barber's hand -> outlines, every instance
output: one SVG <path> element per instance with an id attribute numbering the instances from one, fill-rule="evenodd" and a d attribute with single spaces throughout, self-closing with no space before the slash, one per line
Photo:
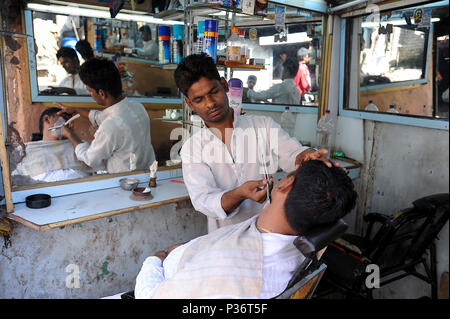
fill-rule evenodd
<path id="1" fill-rule="evenodd" d="M 339 167 L 339 163 L 329 160 L 328 161 L 325 157 L 321 157 L 328 154 L 328 151 L 325 149 L 320 149 L 316 151 L 312 149 L 308 149 L 302 152 L 303 153 L 298 154 L 295 160 L 295 168 L 297 169 L 306 162 L 312 160 L 319 160 L 323 161 L 330 169 L 333 166 Z"/>
<path id="2" fill-rule="evenodd" d="M 154 257 L 155 256 L 161 259 L 161 261 L 164 261 L 168 254 L 166 251 L 161 251 L 163 250 L 159 251 L 158 251 L 154 253 Z"/>
<path id="3" fill-rule="evenodd" d="M 69 138 L 70 136 L 73 132 L 71 128 L 65 125 L 64 124 L 61 128 L 61 136 L 65 138 Z M 68 123 L 71 124 L 73 123 Z"/>
<path id="4" fill-rule="evenodd" d="M 56 107 L 60 108 L 62 110 L 55 114 L 60 116 L 64 113 L 66 113 L 70 115 L 75 115 L 73 114 L 77 113 L 76 108 L 62 104 L 63 103 L 54 103 Z"/>
<path id="5" fill-rule="evenodd" d="M 249 181 L 245 183 L 240 186 L 241 195 L 247 199 L 250 199 L 259 203 L 263 203 L 267 198 L 267 193 L 266 189 L 267 185 L 267 182 L 264 178 L 263 180 L 255 181 Z M 270 177 L 269 182 L 269 189 L 272 189 L 273 185 L 273 179 L 274 178 Z"/>

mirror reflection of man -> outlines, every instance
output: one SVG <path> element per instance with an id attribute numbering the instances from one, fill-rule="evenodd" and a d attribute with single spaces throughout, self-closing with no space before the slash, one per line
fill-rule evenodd
<path id="1" fill-rule="evenodd" d="M 75 132 L 69 128 L 64 126 L 62 130 L 62 135 L 68 138 L 73 144 L 77 158 L 96 170 L 105 170 L 109 173 L 116 173 L 139 169 L 148 169 L 155 159 L 154 151 L 151 143 L 150 128 L 150 120 L 147 112 L 142 104 L 128 99 L 123 95 L 121 77 L 117 68 L 112 61 L 100 58 L 91 58 L 80 67 L 80 77 L 85 84 L 88 92 L 97 104 L 106 107 L 103 111 L 69 107 L 61 104 L 57 104 L 66 112 L 72 114 L 77 113 L 86 118 L 94 125 L 98 127 L 91 143 L 81 141 Z"/>
<path id="2" fill-rule="evenodd" d="M 282 82 L 274 85 L 267 90 L 257 92 L 253 90 L 249 90 L 247 94 L 249 98 L 255 101 L 263 101 L 268 99 L 272 99 L 272 103 L 279 104 L 296 105 L 300 102 L 301 97 L 300 93 L 294 81 L 297 71 L 297 65 L 296 61 L 290 58 L 284 62 L 283 67 Z"/>
<path id="3" fill-rule="evenodd" d="M 181 151 L 183 177 L 193 205 L 196 210 L 208 216 L 208 232 L 226 225 L 235 224 L 258 214 L 262 209 L 267 199 L 267 188 L 272 188 L 273 180 L 265 175 L 262 166 L 270 167 L 266 172 L 273 175 L 279 167 L 287 172 L 299 167 L 306 161 L 317 159 L 324 161 L 329 168 L 333 165 L 321 156 L 327 154 L 327 150 L 315 150 L 301 145 L 295 138 L 291 138 L 272 118 L 263 116 L 235 116 L 227 98 L 228 85 L 226 79 L 220 77 L 213 59 L 204 53 L 185 57 L 174 72 L 175 81 L 189 107 L 201 117 L 206 126 L 193 134 L 184 144 Z"/>
<path id="4" fill-rule="evenodd" d="M 141 39 L 143 43 L 143 47 L 138 49 L 137 50 L 138 54 L 145 56 L 152 60 L 158 60 L 159 52 L 158 44 L 152 39 L 152 35 L 150 27 L 146 25 L 143 25 L 139 30 L 141 33 Z"/>
<path id="5" fill-rule="evenodd" d="M 247 94 L 249 90 L 253 90 L 255 86 L 257 81 L 257 77 L 254 75 L 249 75 L 247 81 L 247 88 L 244 87 L 243 90 L 243 102 L 251 102 L 249 103 L 257 102 L 253 99 L 248 98 L 248 94 Z"/>
<path id="6" fill-rule="evenodd" d="M 81 80 L 79 75 L 80 67 L 80 62 L 78 56 L 76 52 L 73 48 L 67 47 L 61 47 L 57 52 L 56 56 L 58 61 L 69 75 L 61 81 L 58 86 L 61 87 L 71 88 L 75 90 L 78 95 L 87 94 L 86 88 Z"/>
<path id="7" fill-rule="evenodd" d="M 26 155 L 16 166 L 12 173 L 13 184 L 18 185 L 26 185 L 44 182 L 52 182 L 86 177 L 90 175 L 91 169 L 76 158 L 72 143 L 68 140 L 63 138 L 61 134 L 61 128 L 53 130 L 48 130 L 63 123 L 70 117 L 66 114 L 58 115 L 61 109 L 56 107 L 52 107 L 43 111 L 39 120 L 39 134 L 34 133 L 32 141 L 25 144 Z M 73 122 L 68 124 L 72 128 Z M 13 151 L 21 151 L 19 148 Z"/>
<path id="8" fill-rule="evenodd" d="M 298 50 L 297 54 L 298 62 L 299 60 L 297 74 L 294 79 L 295 83 L 300 91 L 301 97 L 300 106 L 305 98 L 305 94 L 311 89 L 311 80 L 310 71 L 308 65 L 310 61 L 309 50 L 303 47 Z"/>

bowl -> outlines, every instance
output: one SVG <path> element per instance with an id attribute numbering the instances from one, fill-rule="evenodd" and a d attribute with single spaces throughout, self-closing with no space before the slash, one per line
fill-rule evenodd
<path id="1" fill-rule="evenodd" d="M 26 197 L 26 206 L 30 208 L 36 209 L 43 208 L 50 206 L 51 202 L 51 196 L 47 194 L 35 194 Z"/>
<path id="2" fill-rule="evenodd" d="M 139 182 L 139 180 L 135 178 L 123 178 L 119 180 L 121 188 L 124 190 L 130 191 L 136 188 Z"/>

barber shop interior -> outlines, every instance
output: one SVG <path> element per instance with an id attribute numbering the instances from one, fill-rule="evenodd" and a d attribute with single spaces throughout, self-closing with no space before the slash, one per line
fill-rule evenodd
<path id="1" fill-rule="evenodd" d="M 165 310 L 181 315 L 265 314 L 275 305 L 303 310 L 292 298 L 328 302 L 332 300 L 449 300 L 449 0 L 3 0 L 0 4 L 0 158 L 0 299 L 93 299 L 102 300 L 169 299 L 178 301 Z M 224 306 L 199 308 L 193 299 L 244 300 L 247 308 Z"/>

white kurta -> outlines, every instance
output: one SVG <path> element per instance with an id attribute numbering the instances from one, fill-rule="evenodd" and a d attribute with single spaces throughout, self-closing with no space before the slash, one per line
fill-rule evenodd
<path id="1" fill-rule="evenodd" d="M 59 83 L 59 87 L 64 87 L 76 89 L 75 90 L 78 95 L 89 95 L 86 88 L 84 83 L 81 80 L 79 74 L 77 74 L 76 73 L 74 81 L 71 74 L 65 78 Z"/>
<path id="2" fill-rule="evenodd" d="M 296 236 L 285 235 L 273 233 L 261 233 L 263 248 L 263 265 L 262 269 L 263 279 L 263 283 L 259 299 L 265 299 L 272 298 L 283 292 L 292 277 L 295 270 L 298 266 L 304 260 L 304 256 L 294 247 L 293 242 Z M 185 250 L 200 238 L 199 237 L 173 250 L 166 258 L 163 263 L 157 256 L 151 256 L 146 258 L 136 279 L 136 284 L 134 292 L 136 299 L 150 299 L 160 283 L 173 277 L 177 270 L 178 264 Z M 214 296 L 214 298 L 223 298 L 220 296 Z"/>
<path id="3" fill-rule="evenodd" d="M 134 153 L 136 157 L 136 165 L 135 169 L 148 169 L 155 159 L 154 151 L 151 143 L 150 128 L 150 119 L 143 105 L 137 102 L 124 98 L 123 100 L 109 107 L 102 111 L 91 110 L 89 114 L 89 118 L 92 124 L 98 127 L 91 144 L 85 142 L 78 145 L 75 149 L 75 153 L 78 159 L 97 170 L 104 169 L 104 161 L 106 164 L 106 170 L 110 173 L 126 172 L 130 170 L 130 154 Z"/>
<path id="4" fill-rule="evenodd" d="M 235 117 L 233 124 L 234 128 L 230 143 L 231 155 L 225 144 L 207 128 L 200 129 L 189 138 L 183 146 L 181 152 L 183 175 L 184 181 L 194 208 L 208 217 L 208 233 L 222 226 L 238 223 L 260 213 L 264 205 L 248 199 L 243 201 L 235 211 L 227 215 L 221 205 L 221 199 L 223 194 L 251 180 L 260 180 L 264 178 L 263 172 L 258 150 L 264 149 L 266 156 L 266 161 L 270 161 L 269 174 L 273 174 L 280 168 L 287 173 L 295 169 L 295 157 L 300 153 L 308 148 L 301 145 L 295 138 L 291 138 L 272 118 L 261 116 L 244 116 Z"/>

